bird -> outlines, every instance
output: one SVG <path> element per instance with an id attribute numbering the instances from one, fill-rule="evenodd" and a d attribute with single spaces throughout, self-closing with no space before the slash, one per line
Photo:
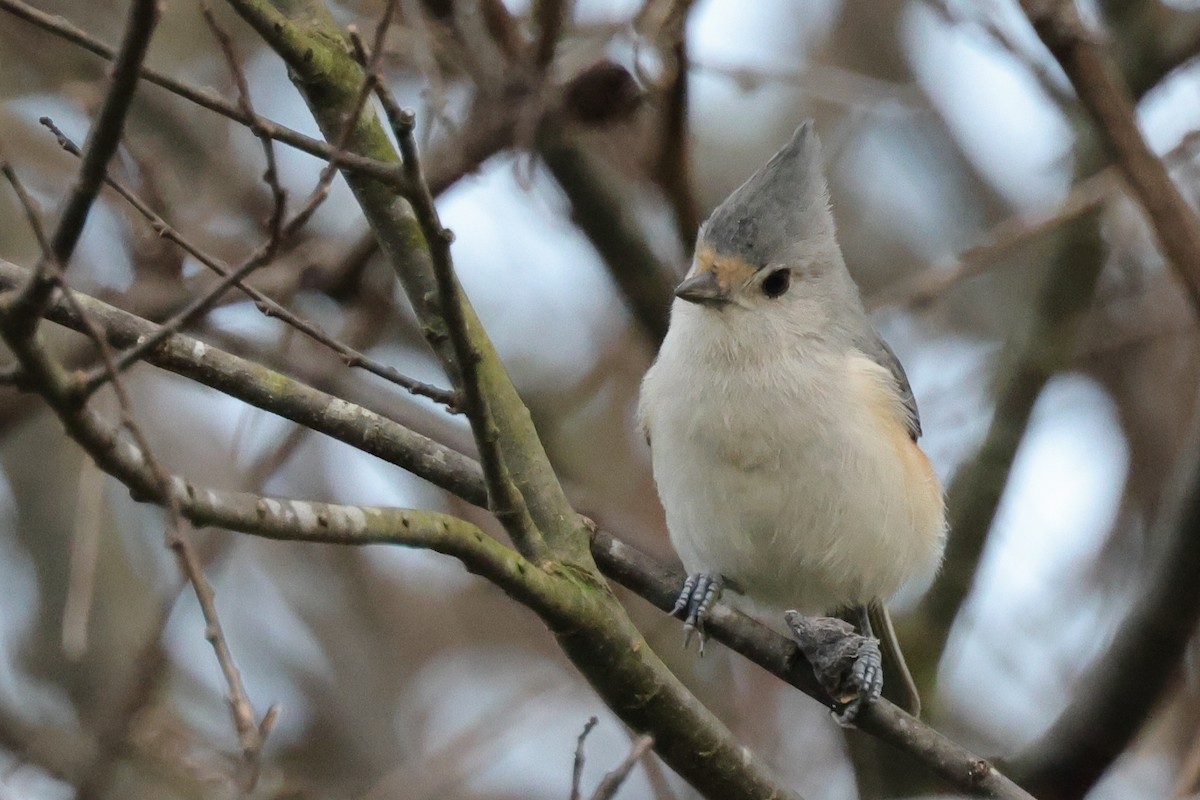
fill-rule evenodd
<path id="1" fill-rule="evenodd" d="M 672 301 L 667 333 L 641 387 L 637 415 L 650 446 L 651 466 L 672 543 L 688 573 L 674 611 L 685 619 L 685 644 L 698 629 L 703 653 L 705 618 L 723 592 L 738 609 L 795 638 L 835 703 L 835 717 L 846 726 L 882 692 L 882 654 L 888 655 L 910 711 L 919 714 L 919 700 L 896 642 L 886 604 L 907 582 L 933 578 L 940 565 L 947 537 L 944 495 L 939 479 L 918 443 L 922 430 L 917 404 L 903 366 L 869 320 L 838 243 L 819 139 L 810 120 L 800 125 L 789 142 L 713 211 L 699 229 L 693 260 Z M 857 628 L 827 615 L 838 613 L 856 621 Z"/>

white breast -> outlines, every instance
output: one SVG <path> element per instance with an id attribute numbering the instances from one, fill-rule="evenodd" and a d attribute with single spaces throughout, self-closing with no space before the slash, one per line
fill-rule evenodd
<path id="1" fill-rule="evenodd" d="M 677 318 L 659 356 L 644 380 L 640 413 L 651 439 L 654 474 L 673 543 L 688 572 L 718 572 L 735 583 L 760 611 L 794 608 L 812 614 L 889 598 L 908 580 L 936 571 L 944 544 L 945 526 L 941 490 L 926 461 L 904 432 L 887 371 L 854 349 L 834 351 L 810 342 L 755 358 L 729 358 Z"/>

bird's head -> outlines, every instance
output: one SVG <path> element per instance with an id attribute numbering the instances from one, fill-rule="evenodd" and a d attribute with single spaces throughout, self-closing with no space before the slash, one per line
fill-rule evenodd
<path id="1" fill-rule="evenodd" d="M 789 143 L 764 166 L 714 210 L 699 232 L 695 256 L 688 274 L 675 292 L 677 298 L 732 321 L 745 312 L 758 312 L 762 318 L 788 319 L 818 324 L 843 307 L 861 316 L 861 301 L 847 271 L 836 238 L 827 185 L 823 174 L 820 143 L 810 121 L 799 127 Z"/>

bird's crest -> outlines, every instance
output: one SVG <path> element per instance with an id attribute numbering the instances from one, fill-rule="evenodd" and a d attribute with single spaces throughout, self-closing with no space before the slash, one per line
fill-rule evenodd
<path id="1" fill-rule="evenodd" d="M 765 165 L 715 209 L 700 231 L 700 244 L 721 255 L 737 257 L 755 269 L 766 267 L 807 240 L 820 245 L 834 244 L 834 229 L 827 184 L 823 173 L 821 147 L 811 121 L 805 121 L 795 132 L 790 142 Z"/>

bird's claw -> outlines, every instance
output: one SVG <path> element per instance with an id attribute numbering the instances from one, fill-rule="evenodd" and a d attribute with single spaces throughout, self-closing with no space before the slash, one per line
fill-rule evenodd
<path id="1" fill-rule="evenodd" d="M 699 632 L 699 651 L 703 656 L 706 639 L 705 623 L 713 605 L 719 597 L 724 586 L 724 580 L 720 574 L 700 573 L 687 576 L 672 611 L 673 615 L 682 617 L 684 621 L 684 648 L 687 648 L 693 635 Z"/>
<path id="2" fill-rule="evenodd" d="M 799 648 L 813 668 L 816 678 L 838 706 L 833 713 L 835 720 L 844 727 L 852 727 L 862 709 L 881 696 L 883 682 L 881 650 L 877 639 L 861 635 L 848 623 L 838 618 L 806 617 L 790 610 L 784 616 Z"/>
<path id="3" fill-rule="evenodd" d="M 881 696 L 883 683 L 882 659 L 878 641 L 872 637 L 865 637 L 855 634 L 853 635 L 862 640 L 852 665 L 849 683 L 856 688 L 854 697 L 841 709 L 833 712 L 835 720 L 843 727 L 853 727 L 860 711 L 867 705 L 874 702 Z"/>

